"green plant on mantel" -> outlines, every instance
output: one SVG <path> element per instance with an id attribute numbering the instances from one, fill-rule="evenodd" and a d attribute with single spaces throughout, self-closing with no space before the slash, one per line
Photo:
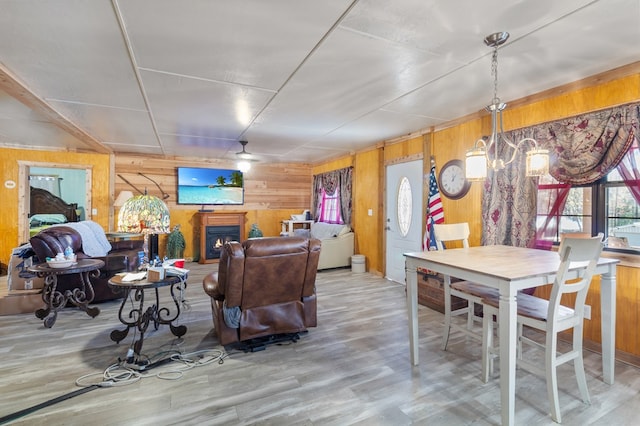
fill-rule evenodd
<path id="1" fill-rule="evenodd" d="M 250 239 L 251 238 L 254 238 L 263 237 L 263 232 L 261 231 L 256 223 L 252 224 L 248 235 Z"/>
<path id="2" fill-rule="evenodd" d="M 180 225 L 176 225 L 168 236 L 167 245 L 167 253 L 170 259 L 179 259 L 183 257 L 184 250 L 186 245 L 184 236 L 180 230 Z"/>

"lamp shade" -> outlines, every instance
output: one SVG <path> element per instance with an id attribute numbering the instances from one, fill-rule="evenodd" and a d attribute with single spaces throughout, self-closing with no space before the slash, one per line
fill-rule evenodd
<path id="1" fill-rule="evenodd" d="M 477 147 L 467 151 L 465 162 L 465 175 L 467 180 L 474 181 L 484 180 L 487 175 L 487 159 L 485 155 L 485 149 Z"/>
<path id="2" fill-rule="evenodd" d="M 131 191 L 126 190 L 120 192 L 114 202 L 114 206 L 119 207 L 123 206 L 127 200 L 135 196 L 134 195 Z"/>
<path id="3" fill-rule="evenodd" d="M 168 207 L 162 200 L 154 196 L 153 195 L 138 195 L 128 199 L 119 211 L 118 224 L 118 232 L 154 234 L 165 233 L 170 232 L 170 219 Z"/>

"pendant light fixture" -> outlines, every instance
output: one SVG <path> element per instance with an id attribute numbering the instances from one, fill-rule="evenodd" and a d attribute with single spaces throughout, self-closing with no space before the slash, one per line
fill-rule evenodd
<path id="1" fill-rule="evenodd" d="M 509 37 L 509 32 L 498 32 L 487 36 L 484 40 L 486 45 L 493 48 L 492 63 L 492 75 L 494 79 L 494 95 L 491 104 L 485 108 L 491 113 L 492 130 L 488 141 L 481 139 L 476 142 L 473 148 L 466 152 L 465 171 L 467 180 L 482 180 L 486 178 L 488 168 L 498 172 L 514 161 L 518 150 L 527 145 L 532 147 L 526 154 L 526 176 L 541 176 L 548 173 L 549 163 L 549 150 L 539 148 L 536 140 L 532 138 L 524 138 L 514 143 L 504 135 L 502 120 L 502 111 L 506 108 L 506 104 L 501 102 L 497 95 L 498 85 L 498 64 L 497 59 L 498 47 L 505 43 Z M 509 148 L 501 148 L 504 143 Z M 501 153 L 506 158 L 500 158 Z"/>

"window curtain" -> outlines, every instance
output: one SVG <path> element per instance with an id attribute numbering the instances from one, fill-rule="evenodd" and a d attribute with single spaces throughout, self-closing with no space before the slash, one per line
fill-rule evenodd
<path id="1" fill-rule="evenodd" d="M 525 137 L 534 137 L 540 146 L 550 151 L 550 175 L 563 184 L 579 185 L 592 183 L 601 178 L 619 164 L 629 149 L 639 131 L 638 121 L 640 104 L 636 103 L 546 123 L 505 133 L 509 139 L 517 141 Z M 502 244 L 527 247 L 536 247 L 536 230 L 537 178 L 525 178 L 524 158 L 525 154 L 519 150 L 514 161 L 504 170 L 490 175 L 485 182 L 485 194 L 483 198 L 483 244 Z M 549 209 L 546 216 L 553 215 L 553 207 L 560 209 L 559 205 L 555 203 L 548 203 Z M 555 222 L 546 220 L 547 227 Z M 543 229 L 542 233 L 547 234 L 551 229 Z"/>
<path id="2" fill-rule="evenodd" d="M 352 181 L 353 167 L 349 167 L 315 175 L 313 178 L 313 190 L 314 192 L 312 210 L 314 213 L 314 221 L 320 217 L 322 202 L 323 190 L 330 196 L 335 193 L 336 188 L 339 188 L 340 204 L 340 208 L 341 216 L 345 224 L 351 224 L 352 210 Z"/>
<path id="3" fill-rule="evenodd" d="M 521 247 L 532 247 L 535 242 L 536 203 L 537 179 L 527 178 L 525 174 L 525 152 L 518 150 L 515 160 L 504 169 L 496 172 L 490 171 L 484 183 L 484 196 L 482 202 L 483 231 L 482 240 L 482 245 L 507 245 Z M 511 140 L 519 140 L 525 137 L 531 137 L 532 129 L 518 129 L 504 134 Z M 497 152 L 501 158 L 505 158 L 507 152 Z M 505 150 L 509 147 L 503 143 L 498 147 Z"/>
<path id="4" fill-rule="evenodd" d="M 632 145 L 627 154 L 618 165 L 618 170 L 626 185 L 629 189 L 636 202 L 640 203 L 640 172 L 638 169 L 638 155 L 640 155 L 638 138 L 636 137 L 632 143 Z"/>

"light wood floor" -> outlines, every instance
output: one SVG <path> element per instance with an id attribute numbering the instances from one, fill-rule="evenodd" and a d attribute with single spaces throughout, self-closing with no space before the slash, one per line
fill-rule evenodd
<path id="1" fill-rule="evenodd" d="M 250 353 L 230 351 L 222 364 L 216 362 L 188 370 L 177 381 L 155 377 L 156 373 L 177 368 L 173 363 L 147 371 L 145 379 L 126 386 L 97 389 L 38 410 L 10 423 L 17 425 L 250 425 L 492 425 L 500 423 L 499 387 L 497 379 L 483 385 L 480 378 L 480 346 L 476 342 L 454 333 L 447 352 L 440 350 L 442 314 L 420 306 L 420 365 L 412 368 L 409 361 L 407 318 L 404 287 L 368 274 L 352 274 L 347 268 L 317 274 L 318 324 L 294 344 L 269 346 L 265 351 Z M 100 304 L 101 314 L 93 319 L 72 307 L 61 312 L 53 329 L 46 329 L 32 313 L 0 317 L 0 418 L 80 389 L 74 382 L 83 375 L 101 372 L 126 354 L 132 335 L 118 345 L 109 339 L 109 332 L 120 325 L 117 316 L 119 301 Z M 571 364 L 560 367 L 560 402 L 565 425 L 639 425 L 638 408 L 640 401 L 640 370 L 621 363 L 616 363 L 616 383 L 610 387 L 601 381 L 601 357 L 586 351 L 586 365 L 592 402 L 589 407 L 580 401 Z M 142 352 L 151 357 L 174 348 L 188 354 L 203 349 L 222 349 L 213 332 L 209 301 L 201 288 L 202 275 L 213 268 L 209 265 L 186 264 L 192 270 L 186 295 L 192 307 L 180 319 L 189 328 L 182 341 L 176 341 L 165 326 L 147 336 Z M 517 371 L 516 425 L 550 425 L 544 379 Z"/>

